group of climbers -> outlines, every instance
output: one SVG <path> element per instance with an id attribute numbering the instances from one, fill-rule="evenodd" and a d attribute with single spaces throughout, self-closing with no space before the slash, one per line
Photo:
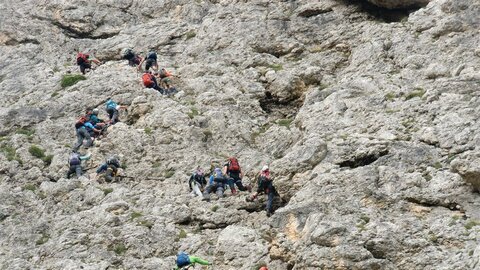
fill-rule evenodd
<path id="1" fill-rule="evenodd" d="M 82 156 L 79 154 L 79 150 L 82 145 L 86 148 L 93 146 L 93 141 L 103 135 L 109 126 L 119 122 L 119 109 L 127 109 L 127 107 L 123 105 L 119 105 L 111 99 L 108 99 L 105 104 L 105 110 L 108 115 L 109 120 L 106 121 L 98 117 L 99 112 L 98 108 L 90 109 L 92 108 L 87 108 L 85 114 L 80 117 L 75 124 L 77 140 L 72 150 L 72 152 L 68 160 L 69 170 L 67 174 L 68 179 L 74 172 L 78 177 L 82 175 L 81 161 L 89 159 L 91 156 Z M 120 164 L 117 157 L 107 158 L 106 163 L 97 170 L 97 174 L 100 173 L 105 172 L 105 179 L 107 182 L 111 182 L 116 174 Z"/>
<path id="2" fill-rule="evenodd" d="M 217 198 L 223 198 L 227 188 L 229 188 L 232 195 L 237 194 L 237 188 L 241 191 L 251 191 L 251 186 L 244 186 L 242 182 L 243 172 L 236 157 L 230 157 L 227 162 L 222 166 L 224 168 L 214 167 L 209 177 L 208 186 L 204 172 L 199 166 L 191 175 L 188 182 L 190 190 L 193 196 L 198 196 L 203 198 L 203 200 L 210 201 L 212 193 L 216 194 Z M 257 198 L 259 194 L 263 194 L 267 195 L 266 211 L 269 217 L 273 212 L 273 203 L 274 197 L 279 195 L 273 185 L 273 180 L 270 174 L 269 166 L 265 165 L 262 169 L 257 178 L 257 187 L 256 192 L 246 199 L 251 202 Z"/>
<path id="3" fill-rule="evenodd" d="M 132 66 L 136 66 L 138 71 L 142 70 L 143 63 L 145 63 L 144 72 L 142 76 L 142 82 L 145 87 L 154 89 L 158 91 L 162 94 L 169 95 L 175 94 L 177 91 L 175 87 L 172 83 L 173 74 L 164 68 L 159 69 L 157 58 L 158 58 L 157 54 L 154 50 L 150 50 L 144 57 L 142 57 L 131 49 L 127 48 L 121 51 L 122 58 L 128 61 L 128 65 Z M 76 62 L 79 67 L 82 74 L 85 74 L 87 70 L 92 69 L 92 63 L 99 65 L 103 63 L 95 58 L 92 53 L 84 53 L 78 50 L 77 51 Z M 150 71 L 151 68 L 154 72 Z"/>
<path id="4" fill-rule="evenodd" d="M 171 72 L 169 72 L 164 68 L 159 69 L 157 58 L 157 54 L 154 50 L 150 50 L 144 57 L 142 57 L 129 48 L 122 51 L 122 58 L 128 61 L 129 66 L 137 66 L 137 70 L 140 71 L 142 70 L 143 63 L 145 63 L 144 71 L 142 77 L 142 81 L 143 85 L 147 88 L 151 88 L 158 91 L 162 94 L 169 95 L 173 94 L 177 92 L 175 87 L 171 84 L 173 75 Z M 152 68 L 153 72 L 150 70 Z"/>
<path id="5" fill-rule="evenodd" d="M 119 110 L 126 109 L 126 106 L 119 105 L 109 98 L 105 105 L 109 120 L 105 121 L 98 117 L 98 108 L 90 109 L 75 123 L 77 141 L 69 158 L 69 169 L 67 173 L 67 179 L 74 173 L 78 177 L 82 176 L 83 169 L 81 165 L 82 161 L 90 159 L 90 155 L 80 155 L 79 150 L 82 145 L 87 148 L 92 146 L 95 139 L 102 135 L 109 126 L 116 124 L 119 120 Z M 192 195 L 201 197 L 209 202 L 211 193 L 215 193 L 219 199 L 224 196 L 226 189 L 230 189 L 232 195 L 236 195 L 240 191 L 252 191 L 251 186 L 245 186 L 242 181 L 243 173 L 239 163 L 235 157 L 231 157 L 222 167 L 214 167 L 207 182 L 203 168 L 197 167 L 188 181 Z M 142 81 L 144 86 L 158 91 L 162 94 L 168 95 L 176 93 L 176 88 L 171 84 L 173 75 L 164 68 L 159 70 L 156 51 L 150 50 L 145 57 L 141 57 L 131 49 L 126 49 L 122 51 L 122 58 L 128 61 L 129 66 L 136 66 L 139 72 L 145 62 L 145 70 L 142 76 Z M 269 217 L 273 212 L 273 198 L 278 195 L 273 183 L 268 166 L 264 165 L 257 179 L 257 189 L 251 196 L 247 197 L 247 201 L 253 201 L 262 193 L 267 195 L 266 212 Z M 105 182 L 113 182 L 121 165 L 118 156 L 110 156 L 96 170 L 97 175 L 104 174 Z M 196 264 L 205 265 L 213 264 L 196 256 L 190 256 L 184 252 L 180 252 L 177 256 L 175 269 L 185 269 Z M 92 69 L 92 62 L 100 66 L 101 62 L 87 53 L 77 52 L 77 62 L 83 75 L 87 69 Z M 265 265 L 259 270 L 268 270 Z"/>

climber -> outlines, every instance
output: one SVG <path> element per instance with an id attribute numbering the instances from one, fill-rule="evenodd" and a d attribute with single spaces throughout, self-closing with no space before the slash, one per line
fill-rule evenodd
<path id="1" fill-rule="evenodd" d="M 90 57 L 90 54 L 86 53 L 83 53 L 78 50 L 77 49 L 77 54 L 76 58 L 77 64 L 78 66 L 79 64 L 80 70 L 84 75 L 86 73 L 86 69 L 92 69 L 91 62 L 93 62 L 98 65 L 102 64 L 101 63 L 99 60 L 93 57 Z"/>
<path id="2" fill-rule="evenodd" d="M 187 253 L 183 252 L 179 252 L 177 255 L 176 261 L 176 265 L 178 265 L 174 268 L 174 270 L 185 269 L 187 269 L 183 267 L 193 266 L 194 267 L 196 262 L 197 263 L 201 265 L 211 265 L 213 264 L 209 262 L 198 257 L 188 255 Z"/>
<path id="3" fill-rule="evenodd" d="M 200 197 L 202 196 L 202 192 L 204 188 L 204 187 L 207 183 L 205 178 L 203 169 L 200 168 L 200 167 L 196 167 L 198 168 L 194 171 L 189 180 L 189 187 L 192 195 L 194 196 L 196 195 Z"/>
<path id="4" fill-rule="evenodd" d="M 95 128 L 95 127 L 90 121 L 86 121 L 84 124 L 84 126 L 88 133 L 92 139 L 93 140 L 100 134 L 102 130 L 100 129 Z"/>
<path id="5" fill-rule="evenodd" d="M 235 157 L 230 157 L 225 165 L 224 163 L 223 172 L 222 170 L 223 174 L 228 176 L 228 184 L 231 190 L 232 194 L 236 194 L 235 184 L 237 186 L 239 190 L 244 191 L 251 190 L 250 186 L 245 187 L 242 183 L 243 174 L 241 170 L 241 168 L 238 161 Z"/>
<path id="6" fill-rule="evenodd" d="M 80 177 L 82 174 L 81 160 L 88 160 L 90 157 L 90 155 L 81 156 L 80 154 L 73 150 L 68 160 L 69 167 L 69 171 L 67 173 L 67 178 L 69 179 L 72 174 L 76 174 L 77 177 Z"/>
<path id="7" fill-rule="evenodd" d="M 128 60 L 128 65 L 133 66 L 138 66 L 143 60 L 143 58 L 137 54 L 131 49 L 129 48 L 125 48 L 127 49 L 122 50 L 122 59 Z"/>
<path id="8" fill-rule="evenodd" d="M 205 189 L 204 193 L 203 194 L 203 199 L 207 201 L 210 201 L 210 193 L 215 192 L 218 198 L 222 198 L 224 194 L 225 187 L 225 183 L 227 183 L 227 179 L 223 176 L 221 169 L 217 167 L 218 168 L 215 168 L 211 175 L 209 179 L 209 184 Z"/>
<path id="9" fill-rule="evenodd" d="M 100 109 L 96 108 L 92 110 L 90 115 L 89 118 L 89 122 L 92 124 L 96 131 L 94 137 L 98 137 L 103 134 L 108 127 L 109 125 L 103 120 L 99 118 L 98 117 L 99 110 Z"/>
<path id="10" fill-rule="evenodd" d="M 142 80 L 145 87 L 148 88 L 152 88 L 158 91 L 162 94 L 166 93 L 165 92 L 165 90 L 161 87 L 158 84 L 156 79 L 154 75 L 152 75 L 150 71 L 147 70 L 142 76 Z"/>
<path id="11" fill-rule="evenodd" d="M 169 94 L 174 93 L 176 92 L 176 88 L 171 84 L 172 78 L 173 76 L 171 72 L 169 72 L 164 68 L 162 68 L 158 74 L 158 76 L 160 80 L 160 84 L 162 88 L 166 89 L 166 90 Z"/>
<path id="12" fill-rule="evenodd" d="M 128 107 L 123 105 L 119 105 L 112 100 L 110 98 L 106 103 L 106 110 L 109 116 L 110 122 L 109 120 L 109 124 L 113 125 L 119 122 L 119 110 L 122 109 L 127 109 Z"/>
<path id="13" fill-rule="evenodd" d="M 144 61 L 145 63 L 145 69 L 147 72 L 150 68 L 151 67 L 156 71 L 158 71 L 157 54 L 153 49 L 149 51 L 144 59 L 142 59 L 142 60 L 138 66 L 137 69 L 140 70 L 143 63 Z"/>
<path id="14" fill-rule="evenodd" d="M 108 158 L 107 158 L 106 162 L 99 167 L 96 171 L 97 175 L 101 173 L 105 172 L 105 178 L 106 182 L 111 182 L 115 179 L 114 178 L 118 173 L 118 168 L 121 166 L 117 156 L 112 156 Z"/>
<path id="15" fill-rule="evenodd" d="M 250 202 L 254 201 L 259 194 L 264 193 L 268 196 L 266 206 L 267 216 L 271 216 L 273 213 L 272 203 L 275 196 L 279 196 L 274 186 L 273 185 L 273 180 L 270 174 L 270 171 L 268 165 L 264 165 L 266 166 L 263 166 L 258 178 L 258 184 L 257 191 L 249 197 L 247 197 L 247 201 L 251 201 Z"/>
<path id="16" fill-rule="evenodd" d="M 86 116 L 82 116 L 76 123 L 75 126 L 76 130 L 77 142 L 74 146 L 73 150 L 77 152 L 82 145 L 83 145 L 83 141 L 85 140 L 87 141 L 85 147 L 87 148 L 91 146 L 92 146 L 93 142 L 91 137 L 87 129 L 86 125 L 88 125 L 88 120 Z"/>

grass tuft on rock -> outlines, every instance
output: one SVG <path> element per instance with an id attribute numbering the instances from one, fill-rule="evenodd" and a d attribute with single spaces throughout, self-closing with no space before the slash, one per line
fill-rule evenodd
<path id="1" fill-rule="evenodd" d="M 46 243 L 50 238 L 50 236 L 48 234 L 44 233 L 43 232 L 41 238 L 36 241 L 36 245 L 42 245 Z"/>
<path id="2" fill-rule="evenodd" d="M 196 36 L 196 32 L 193 30 L 188 31 L 185 35 L 186 37 L 186 40 L 193 38 Z"/>
<path id="3" fill-rule="evenodd" d="M 175 170 L 171 169 L 170 169 L 166 171 L 165 170 L 164 176 L 165 178 L 169 178 L 173 176 L 175 174 Z"/>
<path id="4" fill-rule="evenodd" d="M 117 255 L 121 255 L 123 254 L 127 251 L 127 247 L 122 243 L 118 243 L 120 244 L 116 244 L 113 246 L 113 250 Z"/>
<path id="5" fill-rule="evenodd" d="M 29 149 L 29 153 L 33 156 L 37 158 L 42 159 L 45 157 L 45 153 L 44 149 L 41 148 L 35 145 L 31 145 Z"/>
<path id="6" fill-rule="evenodd" d="M 31 145 L 29 149 L 29 153 L 33 156 L 38 158 L 44 161 L 45 165 L 48 166 L 51 164 L 53 157 L 53 155 L 45 155 L 45 150 L 40 147 L 35 145 Z"/>
<path id="7" fill-rule="evenodd" d="M 178 239 L 182 239 L 187 237 L 187 234 L 185 230 L 181 229 L 178 236 Z"/>
<path id="8" fill-rule="evenodd" d="M 86 77 L 82 75 L 78 74 L 66 74 L 65 76 L 64 74 L 61 80 L 61 87 L 64 88 L 71 86 L 82 80 L 86 80 Z"/>
<path id="9" fill-rule="evenodd" d="M 143 216 L 143 214 L 139 212 L 134 212 L 132 213 L 131 214 L 130 219 L 132 220 Z"/>
<path id="10" fill-rule="evenodd" d="M 281 119 L 277 121 L 277 123 L 279 126 L 283 126 L 288 128 L 288 129 L 290 128 L 290 124 L 291 124 L 293 120 L 291 119 Z"/>
<path id="11" fill-rule="evenodd" d="M 35 133 L 35 129 L 21 128 L 18 129 L 14 132 L 17 134 L 27 135 L 25 136 L 30 137 L 34 135 Z"/>
<path id="12" fill-rule="evenodd" d="M 103 191 L 103 192 L 105 196 L 108 195 L 108 194 L 113 192 L 113 188 L 106 188 L 101 190 Z"/>
<path id="13" fill-rule="evenodd" d="M 409 100 L 412 99 L 416 97 L 422 98 L 425 93 L 425 90 L 421 88 L 417 88 L 415 89 L 411 92 L 407 94 L 405 98 L 407 99 L 405 100 Z"/>
<path id="14" fill-rule="evenodd" d="M 21 189 L 26 190 L 28 190 L 34 192 L 35 192 L 36 188 L 37 188 L 36 185 L 32 184 L 27 184 Z"/>
<path id="15" fill-rule="evenodd" d="M 4 146 L 0 146 L 0 152 L 3 152 L 8 161 L 12 161 L 15 160 L 21 164 L 23 164 L 23 162 L 17 154 L 16 151 L 16 149 L 12 147 L 7 145 L 2 145 Z"/>
<path id="16" fill-rule="evenodd" d="M 194 107 L 192 107 L 191 110 L 191 112 L 187 113 L 187 114 L 190 119 L 192 119 L 196 116 L 200 114 L 199 113 L 198 109 L 197 109 Z"/>
<path id="17" fill-rule="evenodd" d="M 463 226 L 468 230 L 469 230 L 476 226 L 480 226 L 480 220 L 470 220 Z"/>

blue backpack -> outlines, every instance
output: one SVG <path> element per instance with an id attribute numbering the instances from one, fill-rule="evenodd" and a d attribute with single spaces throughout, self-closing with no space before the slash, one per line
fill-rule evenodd
<path id="1" fill-rule="evenodd" d="M 117 105 L 114 101 L 110 100 L 109 99 L 106 103 L 106 106 L 107 110 L 110 109 L 116 109 Z"/>
<path id="2" fill-rule="evenodd" d="M 177 267 L 181 267 L 188 266 L 190 264 L 190 260 L 188 254 L 184 252 L 181 252 L 177 254 L 177 258 L 176 261 Z"/>
<path id="3" fill-rule="evenodd" d="M 157 60 L 157 56 L 156 52 L 152 51 L 151 51 L 147 53 L 147 57 L 145 58 L 149 59 L 157 61 L 155 60 Z"/>

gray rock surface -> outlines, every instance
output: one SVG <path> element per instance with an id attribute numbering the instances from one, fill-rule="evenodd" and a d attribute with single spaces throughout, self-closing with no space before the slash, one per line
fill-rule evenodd
<path id="1" fill-rule="evenodd" d="M 214 262 L 213 269 L 257 269 L 264 263 L 274 270 L 347 269 L 474 269 L 480 268 L 480 150 L 480 94 L 479 1 L 455 0 L 423 1 L 369 1 L 377 5 L 396 10 L 370 10 L 354 1 L 185 0 L 49 1 L 4 1 L 0 7 L 0 210 L 0 269 L 171 269 L 179 249 Z M 254 202 L 246 202 L 247 191 L 206 202 L 191 196 L 186 181 L 198 164 L 208 171 L 212 165 L 222 164 L 230 156 L 237 156 L 245 173 L 244 183 L 255 184 L 255 176 L 264 164 L 270 165 L 280 197 L 275 200 L 275 215 L 266 217 L 264 195 Z M 109 128 L 107 135 L 82 153 L 91 153 L 92 159 L 85 163 L 86 174 L 78 179 L 65 179 L 67 158 L 75 141 L 74 123 L 87 107 L 97 105 L 105 119 L 103 101 L 110 97 L 130 108 L 120 114 L 121 122 Z M 120 58 L 120 51 L 127 46 L 145 54 L 152 47 L 158 52 L 160 66 L 172 70 L 179 93 L 169 98 L 142 86 L 139 73 Z M 64 89 L 60 84 L 64 75 L 78 72 L 74 50 L 92 51 L 104 63 L 86 74 L 86 79 Z M 110 184 L 96 180 L 94 170 L 109 154 L 118 154 L 123 164 L 122 175 L 131 176 Z M 33 157 L 31 148 L 35 146 L 44 150 L 44 157 Z"/>

